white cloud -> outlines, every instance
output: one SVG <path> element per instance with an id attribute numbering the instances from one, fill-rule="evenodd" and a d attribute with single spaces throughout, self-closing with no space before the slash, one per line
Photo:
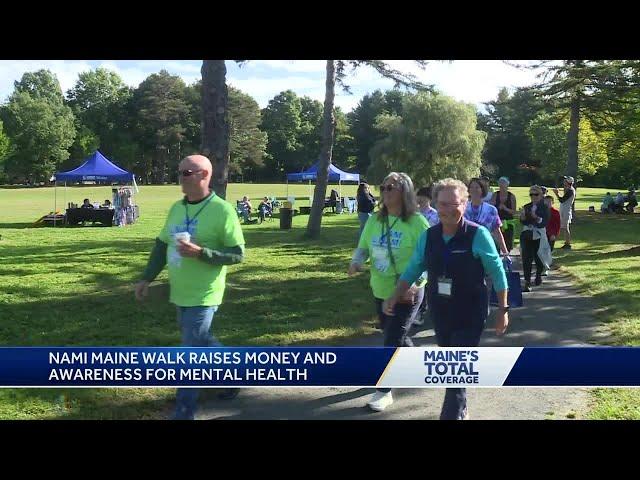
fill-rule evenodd
<path id="1" fill-rule="evenodd" d="M 281 92 L 285 90 L 292 90 L 301 96 L 307 95 L 313 98 L 324 97 L 324 84 L 321 77 L 316 78 L 297 76 L 273 78 L 251 77 L 242 79 L 229 76 L 228 83 L 232 86 L 239 89 L 255 98 L 261 107 L 266 107 L 268 101 Z"/>
<path id="2" fill-rule="evenodd" d="M 128 86 L 136 87 L 151 74 L 157 73 L 161 70 L 167 70 L 170 74 L 179 76 L 188 84 L 193 83 L 201 78 L 200 67 L 191 63 L 185 63 L 177 61 L 118 61 L 117 63 L 112 61 L 101 61 L 99 66 L 116 72 Z"/>
<path id="3" fill-rule="evenodd" d="M 417 79 L 427 84 L 432 84 L 440 91 L 458 100 L 473 104 L 482 109 L 482 103 L 495 99 L 501 87 L 512 89 L 534 83 L 536 72 L 531 70 L 515 68 L 499 60 L 468 60 L 446 61 L 429 61 L 424 70 L 413 60 L 389 60 L 388 64 L 399 71 L 415 75 Z M 358 69 L 346 81 L 360 96 L 378 89 L 385 90 L 393 87 L 394 81 L 381 77 L 374 69 L 365 66 Z M 521 64 L 531 63 L 531 61 L 515 61 Z"/>
<path id="4" fill-rule="evenodd" d="M 131 67 L 123 67 L 114 62 L 108 61 L 104 61 L 99 64 L 99 67 L 110 70 L 118 74 L 122 79 L 124 83 L 132 87 L 137 87 L 151 72 L 132 65 Z"/>
<path id="5" fill-rule="evenodd" d="M 513 88 L 529 85 L 535 82 L 536 72 L 526 69 L 518 69 L 500 60 L 457 60 L 452 62 L 430 61 L 427 65 L 425 70 L 420 70 L 415 62 L 407 61 L 390 61 L 389 63 L 396 68 L 415 74 L 424 83 L 434 84 L 440 91 L 461 101 L 472 103 L 477 105 L 495 99 L 501 87 Z M 530 63 L 529 61 L 517 62 L 518 63 Z"/>
<path id="6" fill-rule="evenodd" d="M 353 94 L 353 95 L 344 94 L 340 94 L 336 93 L 335 105 L 340 107 L 343 112 L 346 113 L 354 109 L 358 104 L 361 99 L 361 96 Z M 324 98 L 322 98 L 321 101 L 324 102 Z"/>
<path id="7" fill-rule="evenodd" d="M 325 72 L 326 70 L 326 60 L 253 60 L 248 62 L 243 68 L 247 68 L 256 69 L 260 67 L 264 67 L 271 69 L 292 72 L 308 73 Z"/>
<path id="8" fill-rule="evenodd" d="M 231 77 L 228 80 L 229 84 L 249 94 L 257 101 L 261 108 L 265 108 L 270 100 L 282 91 L 290 89 L 300 96 L 307 96 L 324 104 L 325 92 L 325 80 L 324 75 L 317 75 L 313 77 L 296 76 L 275 78 L 252 77 L 244 79 L 239 79 Z M 343 92 L 341 88 L 336 87 L 335 92 L 335 105 L 339 106 L 343 111 L 347 112 L 354 108 L 360 100 L 362 95 L 355 93 L 351 95 L 347 93 Z"/>
<path id="9" fill-rule="evenodd" d="M 42 69 L 47 69 L 56 75 L 60 83 L 63 93 L 73 87 L 80 73 L 91 69 L 91 65 L 86 61 L 74 61 L 54 60 L 36 61 L 30 60 L 28 61 L 0 61 L 0 102 L 4 102 L 13 91 L 14 87 L 14 81 L 19 81 L 24 73 L 36 71 Z"/>
<path id="10" fill-rule="evenodd" d="M 74 87 L 80 73 L 99 67 L 107 68 L 117 73 L 128 86 L 137 87 L 146 77 L 163 69 L 174 75 L 180 75 L 188 85 L 200 79 L 200 71 L 199 62 L 165 61 L 114 61 L 110 60 L 94 61 L 47 60 L 42 61 L 0 61 L 0 102 L 4 102 L 14 89 L 14 81 L 19 80 L 25 72 L 31 72 L 46 68 L 56 75 L 60 83 L 63 93 Z"/>
<path id="11" fill-rule="evenodd" d="M 202 62 L 200 61 L 165 60 L 160 61 L 156 60 L 144 60 L 140 61 L 119 61 L 125 64 L 131 63 L 139 67 L 153 72 L 157 72 L 164 69 L 170 72 L 174 72 L 182 74 L 195 75 L 199 76 Z"/>
<path id="12" fill-rule="evenodd" d="M 481 108 L 483 103 L 495 99 L 501 86 L 512 88 L 534 83 L 536 72 L 514 68 L 499 60 L 459 60 L 451 62 L 430 61 L 425 70 L 421 70 L 415 62 L 410 60 L 389 60 L 389 65 L 402 71 L 415 74 L 423 82 L 433 84 L 442 92 L 459 100 L 471 103 Z M 0 102 L 4 101 L 13 90 L 13 82 L 20 79 L 24 72 L 47 68 L 56 74 L 64 92 L 73 87 L 80 73 L 99 66 L 112 70 L 119 74 L 126 84 L 136 88 L 148 75 L 164 69 L 175 75 L 179 75 L 189 84 L 200 79 L 201 61 L 160 60 L 120 61 L 107 60 L 99 61 L 68 61 L 58 60 L 30 61 L 0 61 Z M 301 96 L 307 95 L 323 103 L 325 92 L 325 60 L 252 60 L 240 69 L 230 61 L 228 65 L 228 77 L 229 83 L 254 97 L 261 107 L 265 107 L 268 101 L 283 90 L 291 89 Z M 340 87 L 336 87 L 336 104 L 346 111 L 351 110 L 364 95 L 378 89 L 392 89 L 393 81 L 383 78 L 370 67 L 362 67 L 347 76 L 346 82 L 352 89 L 353 95 L 345 94 Z M 531 61 L 515 61 L 512 63 L 531 63 Z"/>

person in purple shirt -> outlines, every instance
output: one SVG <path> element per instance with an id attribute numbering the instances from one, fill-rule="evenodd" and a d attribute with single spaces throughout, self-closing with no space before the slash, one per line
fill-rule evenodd
<path id="1" fill-rule="evenodd" d="M 431 200 L 432 200 L 430 187 L 422 187 L 416 192 L 417 198 L 418 206 L 420 213 L 427 219 L 430 228 L 436 225 L 440 222 L 437 210 L 431 206 Z"/>
<path id="2" fill-rule="evenodd" d="M 509 254 L 501 230 L 502 222 L 500 219 L 498 211 L 496 207 L 484 201 L 483 198 L 487 196 L 487 185 L 478 178 L 472 178 L 468 185 L 469 197 L 470 200 L 465 210 L 464 217 L 468 220 L 483 226 L 489 230 L 500 251 L 501 255 L 507 256 Z"/>

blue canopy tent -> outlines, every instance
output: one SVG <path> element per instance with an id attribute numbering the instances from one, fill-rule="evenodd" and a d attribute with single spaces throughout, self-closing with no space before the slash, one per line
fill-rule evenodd
<path id="1" fill-rule="evenodd" d="M 84 163 L 72 170 L 64 172 L 57 172 L 54 176 L 54 212 L 56 211 L 57 205 L 57 182 L 65 182 L 65 205 L 66 203 L 66 181 L 83 181 L 87 180 L 98 181 L 110 181 L 131 182 L 138 192 L 134 174 L 127 171 L 117 166 L 98 150 L 85 159 Z"/>
<path id="2" fill-rule="evenodd" d="M 117 166 L 98 151 L 97 151 L 85 159 L 84 163 L 75 169 L 65 172 L 59 172 L 55 174 L 55 181 L 79 181 L 88 180 L 111 181 L 129 181 L 136 182 L 133 174 Z"/>
<path id="3" fill-rule="evenodd" d="M 289 181 L 296 182 L 309 181 L 310 193 L 310 198 L 312 197 L 311 190 L 311 181 L 316 181 L 318 176 L 319 160 L 307 170 L 299 173 L 291 173 L 287 174 L 287 196 L 288 194 L 288 185 Z M 329 182 L 338 182 L 340 191 L 341 182 L 345 181 L 360 182 L 360 175 L 357 173 L 351 173 L 343 171 L 331 163 L 329 166 L 328 179 Z"/>

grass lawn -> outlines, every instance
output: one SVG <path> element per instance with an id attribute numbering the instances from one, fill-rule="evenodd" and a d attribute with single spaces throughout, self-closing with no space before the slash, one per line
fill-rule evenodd
<path id="1" fill-rule="evenodd" d="M 572 227 L 572 240 L 573 248 L 570 252 L 558 250 L 554 253 L 555 261 L 561 270 L 571 274 L 582 293 L 593 298 L 598 306 L 598 319 L 611 330 L 611 345 L 640 346 L 640 215 L 604 215 L 588 212 L 588 206 L 593 205 L 598 213 L 604 195 L 608 190 L 615 196 L 618 191 L 626 192 L 626 188 L 606 189 L 578 188 L 576 202 L 577 218 Z M 640 389 L 634 388 L 594 390 L 591 411 L 587 413 L 587 418 L 598 419 L 640 419 Z M 528 201 L 526 188 L 514 188 L 519 206 Z M 562 239 L 555 244 L 561 247 Z"/>
<path id="2" fill-rule="evenodd" d="M 142 217 L 137 224 L 123 228 L 31 228 L 33 221 L 53 209 L 54 189 L 0 189 L 0 279 L 0 344 L 21 346 L 112 345 L 171 346 L 180 344 L 174 308 L 169 304 L 165 270 L 151 289 L 151 300 L 142 305 L 135 302 L 132 287 L 146 263 L 151 248 L 170 204 L 181 196 L 178 186 L 141 186 L 137 199 Z M 367 276 L 349 279 L 345 272 L 358 234 L 357 215 L 324 215 L 321 240 L 311 242 L 301 239 L 309 216 L 295 216 L 292 231 L 279 230 L 278 218 L 260 225 L 243 226 L 247 245 L 246 262 L 230 268 L 225 299 L 215 319 L 214 332 L 225 345 L 349 344 L 349 338 L 373 333 L 374 315 Z M 574 250 L 567 253 L 559 250 L 557 263 L 576 277 L 579 285 L 605 309 L 602 320 L 612 328 L 616 344 L 635 345 L 640 341 L 639 315 L 640 311 L 638 237 L 640 216 L 602 216 L 581 211 L 575 226 Z M 164 418 L 171 409 L 174 389 L 0 389 L 0 419 L 75 418 L 119 419 Z M 630 389 L 595 391 L 593 418 L 639 418 L 640 399 Z M 228 198 L 233 203 L 242 197 L 286 196 L 286 185 L 230 184 Z M 83 197 L 101 201 L 111 196 L 109 187 L 76 187 L 57 190 L 59 211 L 68 202 L 81 203 Z M 578 189 L 577 209 L 586 210 L 591 204 L 598 208 L 605 189 Z M 289 195 L 308 196 L 308 185 L 289 185 Z M 528 189 L 514 188 L 520 206 L 524 205 Z M 342 186 L 342 194 L 355 195 L 355 186 Z"/>
<path id="3" fill-rule="evenodd" d="M 141 212 L 140 222 L 124 228 L 113 227 L 29 228 L 34 220 L 53 209 L 53 189 L 0 189 L 0 203 L 3 207 L 0 231 L 0 344 L 21 346 L 112 345 L 173 346 L 180 343 L 174 308 L 169 304 L 165 270 L 151 289 L 151 301 L 141 304 L 135 303 L 132 287 L 145 265 L 155 237 L 160 230 L 170 204 L 181 196 L 178 186 L 142 186 L 137 197 Z M 337 344 L 372 331 L 374 314 L 366 277 L 348 279 L 346 270 L 358 233 L 357 214 L 323 216 L 322 238 L 314 242 L 301 241 L 308 216 L 294 216 L 292 230 L 280 230 L 278 220 L 243 227 L 248 249 L 245 263 L 230 268 L 225 300 L 215 319 L 215 333 L 224 344 L 232 345 Z M 0 389 L 0 419 L 37 418 L 163 418 L 173 400 L 173 389 Z M 245 185 L 230 185 L 229 197 L 232 202 L 242 196 L 285 195 L 286 185 Z M 67 189 L 67 201 L 79 203 L 85 198 L 105 200 L 111 196 L 109 187 L 80 187 Z M 308 185 L 289 186 L 290 195 L 308 195 Z M 341 188 L 343 193 L 355 194 L 355 186 Z M 59 210 L 63 204 L 58 188 Z"/>
<path id="4" fill-rule="evenodd" d="M 556 261 L 562 269 L 572 274 L 583 293 L 593 298 L 599 308 L 598 319 L 606 325 L 612 333 L 611 345 L 640 346 L 640 215 L 604 215 L 585 212 L 579 212 L 577 222 L 572 226 L 575 234 L 572 240 L 574 248 L 569 252 L 558 250 Z M 640 389 L 633 388 L 623 389 L 598 389 L 594 391 L 592 411 L 587 416 L 594 419 L 640 419 Z"/>

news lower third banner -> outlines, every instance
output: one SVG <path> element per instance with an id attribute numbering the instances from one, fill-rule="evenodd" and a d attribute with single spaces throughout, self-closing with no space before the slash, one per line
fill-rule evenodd
<path id="1" fill-rule="evenodd" d="M 640 386 L 640 348 L 614 347 L 504 347 L 450 348 L 330 347 L 196 348 L 174 347 L 0 347 L 0 387 L 33 387 L 44 388 L 67 387 L 368 387 L 423 388 L 461 387 Z"/>

